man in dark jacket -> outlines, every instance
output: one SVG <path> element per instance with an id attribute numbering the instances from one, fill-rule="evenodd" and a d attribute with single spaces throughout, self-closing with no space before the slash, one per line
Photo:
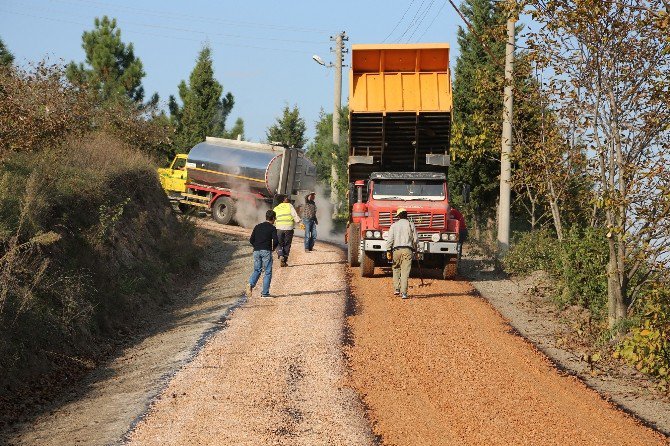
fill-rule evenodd
<path id="1" fill-rule="evenodd" d="M 316 214 L 317 210 L 315 200 L 315 193 L 311 192 L 306 196 L 305 201 L 302 211 L 303 224 L 305 228 L 304 247 L 306 252 L 312 251 L 316 240 L 317 234 L 316 226 L 318 222 Z"/>
<path id="2" fill-rule="evenodd" d="M 272 210 L 266 211 L 266 221 L 255 226 L 252 232 L 249 240 L 253 247 L 254 269 L 250 277 L 246 287 L 246 296 L 251 297 L 252 291 L 259 279 L 262 271 L 265 271 L 263 281 L 263 288 L 261 294 L 261 298 L 271 298 L 269 292 L 271 281 L 273 260 L 272 253 L 278 245 L 277 229 L 274 225 L 276 218 L 276 213 Z"/>

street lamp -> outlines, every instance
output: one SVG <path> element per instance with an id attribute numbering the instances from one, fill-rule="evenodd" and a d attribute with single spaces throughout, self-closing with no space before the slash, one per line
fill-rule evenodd
<path id="1" fill-rule="evenodd" d="M 333 67 L 334 67 L 334 64 L 332 62 L 327 65 L 322 58 L 318 55 L 313 55 L 312 58 L 314 61 L 323 66 L 328 68 Z"/>

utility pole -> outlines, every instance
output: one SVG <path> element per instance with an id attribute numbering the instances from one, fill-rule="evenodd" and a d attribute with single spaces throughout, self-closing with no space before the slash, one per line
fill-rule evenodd
<path id="1" fill-rule="evenodd" d="M 511 179 L 511 165 L 510 158 L 513 144 L 512 135 L 513 100 L 513 72 L 515 41 L 515 30 L 516 14 L 513 8 L 507 22 L 507 36 L 505 70 L 504 104 L 503 117 L 501 162 L 499 207 L 498 212 L 498 230 L 497 237 L 499 254 L 505 254 L 509 248 L 510 225 Z"/>
<path id="2" fill-rule="evenodd" d="M 334 66 L 335 70 L 334 101 L 334 106 L 332 122 L 333 122 L 333 151 L 331 154 L 333 162 L 331 169 L 331 202 L 333 205 L 333 217 L 336 217 L 339 212 L 339 202 L 336 187 L 338 180 L 337 163 L 340 140 L 340 136 L 339 119 L 341 107 L 342 79 L 343 53 L 348 52 L 344 48 L 344 42 L 348 40 L 347 34 L 343 31 L 335 36 L 331 36 L 330 39 L 335 42 L 335 47 L 330 49 L 335 53 L 335 59 Z"/>

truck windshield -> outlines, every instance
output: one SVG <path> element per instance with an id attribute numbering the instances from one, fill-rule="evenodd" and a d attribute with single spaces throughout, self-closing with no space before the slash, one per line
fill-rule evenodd
<path id="1" fill-rule="evenodd" d="M 418 180 L 384 180 L 375 182 L 372 196 L 376 199 L 409 200 L 423 199 L 430 200 L 443 200 L 445 196 L 444 182 L 440 181 Z"/>

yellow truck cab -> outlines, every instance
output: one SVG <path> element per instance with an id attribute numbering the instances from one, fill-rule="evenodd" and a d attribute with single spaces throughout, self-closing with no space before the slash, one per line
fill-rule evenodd
<path id="1" fill-rule="evenodd" d="M 166 192 L 168 196 L 179 195 L 185 193 L 187 190 L 186 184 L 187 180 L 187 173 L 186 168 L 187 154 L 177 154 L 168 168 L 159 168 L 158 172 L 161 185 Z"/>

